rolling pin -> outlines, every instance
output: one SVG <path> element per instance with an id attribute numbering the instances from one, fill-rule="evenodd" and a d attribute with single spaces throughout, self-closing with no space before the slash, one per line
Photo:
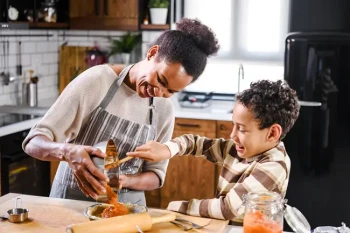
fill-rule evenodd
<path id="1" fill-rule="evenodd" d="M 117 233 L 115 232 L 132 233 L 139 232 L 136 226 L 137 225 L 141 230 L 146 231 L 151 230 L 153 224 L 172 221 L 175 220 L 176 216 L 173 212 L 162 216 L 156 217 L 151 217 L 147 211 L 142 213 L 138 213 L 125 215 L 87 222 L 76 224 L 71 225 L 66 228 L 66 233 Z"/>

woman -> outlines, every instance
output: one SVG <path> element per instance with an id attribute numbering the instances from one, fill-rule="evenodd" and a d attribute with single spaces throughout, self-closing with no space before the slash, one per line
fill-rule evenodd
<path id="1" fill-rule="evenodd" d="M 145 59 L 133 65 L 126 67 L 103 65 L 92 67 L 81 74 L 69 84 L 40 122 L 34 126 L 23 143 L 24 150 L 31 156 L 41 160 L 50 161 L 61 161 L 53 183 L 50 195 L 52 197 L 86 200 L 96 199 L 99 194 L 105 193 L 104 183 L 108 181 L 106 176 L 93 164 L 91 157 L 96 156 L 102 158 L 106 155 L 92 146 L 98 143 L 112 138 L 118 149 L 119 157 L 125 157 L 127 152 L 132 150 L 150 140 L 162 142 L 171 140 L 174 122 L 174 110 L 169 97 L 174 93 L 180 91 L 199 77 L 205 68 L 208 56 L 215 54 L 218 50 L 219 46 L 214 34 L 208 27 L 202 24 L 198 20 L 184 19 L 177 26 L 177 30 L 168 30 L 161 34 L 148 51 Z M 121 174 L 118 180 L 122 187 L 119 194 L 119 201 L 146 205 L 144 190 L 152 190 L 161 187 L 164 181 L 168 160 L 154 163 L 135 158 L 120 166 Z M 117 182 L 110 180 L 111 185 Z"/>

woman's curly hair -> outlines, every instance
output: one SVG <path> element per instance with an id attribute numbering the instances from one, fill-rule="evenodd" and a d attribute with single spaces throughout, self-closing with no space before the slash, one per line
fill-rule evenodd
<path id="1" fill-rule="evenodd" d="M 260 121 L 259 125 L 260 129 L 268 128 L 274 124 L 279 124 L 282 128 L 281 140 L 283 139 L 292 127 L 299 115 L 300 106 L 298 102 L 296 91 L 289 87 L 287 83 L 282 82 L 281 80 L 274 82 L 266 80 L 256 81 L 250 84 L 250 89 L 245 90 L 237 95 L 236 99 L 251 111 L 252 111 L 256 119 Z"/>
<path id="2" fill-rule="evenodd" d="M 162 33 L 150 46 L 159 45 L 159 50 L 155 60 L 160 61 L 164 60 L 170 63 L 181 63 L 186 71 L 187 74 L 193 77 L 192 83 L 201 75 L 205 68 L 207 63 L 207 58 L 217 53 L 220 47 L 215 34 L 209 27 L 201 23 L 201 21 L 197 19 L 193 19 L 183 18 L 180 22 L 176 23 L 176 30 L 168 30 Z"/>

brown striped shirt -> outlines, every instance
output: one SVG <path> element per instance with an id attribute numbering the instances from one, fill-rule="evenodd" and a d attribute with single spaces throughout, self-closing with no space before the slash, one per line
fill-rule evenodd
<path id="1" fill-rule="evenodd" d="M 172 155 L 192 155 L 204 158 L 223 167 L 219 178 L 216 197 L 212 199 L 200 200 L 194 199 L 187 201 L 175 201 L 170 203 L 167 209 L 190 215 L 229 220 L 233 220 L 243 214 L 244 208 L 239 208 L 242 203 L 242 196 L 251 191 L 274 191 L 281 194 L 284 198 L 287 189 L 290 170 L 290 159 L 286 152 L 283 142 L 281 142 L 275 147 L 263 153 L 250 158 L 244 159 L 240 158 L 237 154 L 233 140 L 217 139 L 211 139 L 194 135 L 187 134 L 173 139 L 165 144 L 169 147 Z"/>

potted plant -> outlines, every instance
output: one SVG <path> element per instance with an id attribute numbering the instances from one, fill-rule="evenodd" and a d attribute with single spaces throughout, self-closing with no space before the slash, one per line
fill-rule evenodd
<path id="1" fill-rule="evenodd" d="M 168 12 L 169 0 L 150 0 L 148 4 L 148 6 L 150 10 L 150 16 L 151 24 L 166 24 L 167 14 Z"/>
<path id="2" fill-rule="evenodd" d="M 141 34 L 132 34 L 129 32 L 120 37 L 120 39 L 112 40 L 112 44 L 111 49 L 109 56 L 112 56 L 116 54 L 121 54 L 122 61 L 126 64 L 130 64 L 130 55 L 133 50 L 137 44 L 138 45 L 141 42 L 142 38 Z"/>

